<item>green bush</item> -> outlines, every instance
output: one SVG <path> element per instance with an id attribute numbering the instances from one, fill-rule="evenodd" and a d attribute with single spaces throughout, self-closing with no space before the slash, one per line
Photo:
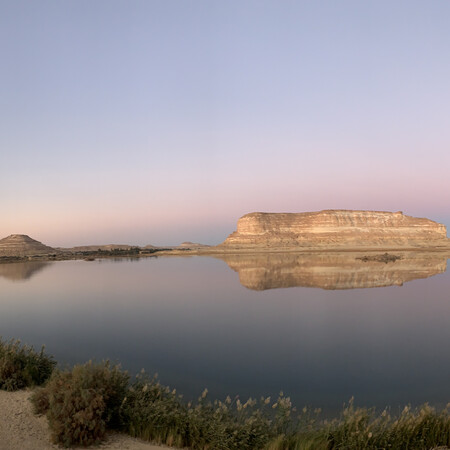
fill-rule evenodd
<path id="1" fill-rule="evenodd" d="M 9 391 L 13 391 L 27 387 L 41 385 L 50 377 L 56 364 L 52 357 L 44 354 L 44 346 L 38 354 L 32 347 L 24 345 L 18 340 L 13 340 L 6 342 L 0 339 L 0 389 Z"/>
<path id="2" fill-rule="evenodd" d="M 71 371 L 57 372 L 53 375 L 45 388 L 36 392 L 32 399 L 35 411 L 41 413 L 46 413 L 53 441 L 67 447 L 78 445 L 86 446 L 99 443 L 103 440 L 107 428 L 120 428 L 119 410 L 126 393 L 129 377 L 116 366 L 112 366 L 107 362 L 96 364 L 90 362 L 83 365 L 75 366 Z"/>

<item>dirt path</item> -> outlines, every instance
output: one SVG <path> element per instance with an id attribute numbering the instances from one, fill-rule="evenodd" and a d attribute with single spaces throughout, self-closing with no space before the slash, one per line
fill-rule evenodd
<path id="1" fill-rule="evenodd" d="M 60 448 L 50 443 L 50 434 L 48 428 L 46 417 L 38 417 L 33 414 L 31 404 L 28 400 L 30 396 L 30 391 L 21 391 L 10 393 L 11 392 L 0 391 L 0 450 L 48 450 Z M 107 441 L 98 448 L 103 450 L 112 449 L 137 450 L 161 450 L 165 448 L 132 438 L 128 436 L 116 433 L 110 433 L 108 437 Z"/>

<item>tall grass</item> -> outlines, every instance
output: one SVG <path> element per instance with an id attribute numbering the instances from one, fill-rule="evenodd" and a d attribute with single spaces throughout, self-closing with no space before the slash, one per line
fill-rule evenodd
<path id="1" fill-rule="evenodd" d="M 391 414 L 388 409 L 378 414 L 374 409 L 356 408 L 352 399 L 344 408 L 340 417 L 330 420 L 321 419 L 319 410 L 297 410 L 282 392 L 275 400 L 270 398 L 250 399 L 244 402 L 238 397 L 211 401 L 206 389 L 196 401 L 187 403 L 176 391 L 160 384 L 158 379 L 141 374 L 130 385 L 128 373 L 106 362 L 95 364 L 90 362 L 65 371 L 54 371 L 55 361 L 42 350 L 39 353 L 15 340 L 7 342 L 0 340 L 0 388 L 10 390 L 41 384 L 48 380 L 44 387 L 35 391 L 32 400 L 37 413 L 46 414 L 54 441 L 65 446 L 98 444 L 103 439 L 108 428 L 118 429 L 140 438 L 172 446 L 203 450 L 243 450 L 256 449 L 279 450 L 315 450 L 346 449 L 350 450 L 377 449 L 420 449 L 445 448 L 450 446 L 450 405 L 439 412 L 427 405 L 414 409 L 406 406 L 400 414 Z"/>
<path id="2" fill-rule="evenodd" d="M 56 364 L 53 358 L 45 353 L 43 346 L 40 352 L 36 352 L 32 347 L 23 344 L 18 340 L 5 341 L 0 338 L 0 389 L 9 391 L 13 391 L 27 387 L 41 385 L 49 378 Z"/>
<path id="3" fill-rule="evenodd" d="M 393 416 L 386 410 L 377 415 L 373 409 L 355 408 L 352 400 L 344 408 L 340 417 L 330 421 L 320 419 L 320 410 L 311 411 L 306 408 L 299 412 L 292 405 L 290 399 L 281 393 L 275 402 L 268 398 L 262 398 L 258 401 L 250 399 L 243 404 L 238 397 L 232 400 L 228 397 L 225 401 L 208 401 L 206 390 L 194 404 L 184 404 L 181 397 L 154 379 L 140 376 L 130 389 L 121 409 L 123 423 L 130 435 L 163 444 L 202 450 L 211 449 L 226 450 L 243 449 L 298 450 L 318 450 L 341 449 L 357 450 L 370 449 L 430 449 L 450 445 L 450 411 L 448 407 L 439 412 L 427 405 L 414 409 L 406 406 L 400 415 Z"/>

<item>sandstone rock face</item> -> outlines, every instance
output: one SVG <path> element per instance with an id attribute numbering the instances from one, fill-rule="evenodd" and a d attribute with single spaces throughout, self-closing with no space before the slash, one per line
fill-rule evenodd
<path id="1" fill-rule="evenodd" d="M 416 218 L 405 215 L 401 212 L 356 211 L 346 210 L 326 210 L 317 212 L 295 213 L 264 213 L 258 212 L 245 215 L 238 220 L 237 230 L 228 237 L 219 247 L 226 249 L 264 249 L 315 248 L 319 249 L 400 248 L 420 248 L 439 247 L 450 248 L 445 226 L 425 218 Z"/>
<path id="2" fill-rule="evenodd" d="M 14 234 L 0 240 L 0 256 L 28 256 L 45 255 L 58 253 L 58 251 L 35 240 L 26 235 Z"/>
<path id="3" fill-rule="evenodd" d="M 294 287 L 315 287 L 330 290 L 399 286 L 406 282 L 416 279 L 429 277 L 446 271 L 447 263 L 447 256 L 438 252 L 422 252 L 406 251 L 394 253 L 399 259 L 387 263 L 375 261 L 364 262 L 361 258 L 362 253 L 345 252 L 283 253 L 224 254 L 217 257 L 225 261 L 232 270 L 238 272 L 240 283 L 248 289 L 259 290 Z"/>

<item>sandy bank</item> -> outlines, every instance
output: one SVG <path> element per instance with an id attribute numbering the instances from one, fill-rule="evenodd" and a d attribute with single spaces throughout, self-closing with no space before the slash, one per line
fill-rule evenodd
<path id="1" fill-rule="evenodd" d="M 31 404 L 28 400 L 32 391 L 26 391 L 11 392 L 0 391 L 0 450 L 48 450 L 60 448 L 50 443 L 50 434 L 48 428 L 46 417 L 38 417 L 33 414 Z M 158 446 L 124 435 L 116 433 L 109 434 L 106 442 L 99 447 L 94 448 L 109 449 L 140 450 L 160 450 L 166 448 Z"/>

